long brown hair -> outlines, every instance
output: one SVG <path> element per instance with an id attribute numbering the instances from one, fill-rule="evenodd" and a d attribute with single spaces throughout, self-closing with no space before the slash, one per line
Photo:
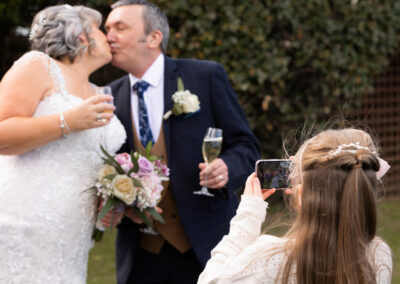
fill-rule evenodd
<path id="1" fill-rule="evenodd" d="M 288 258 L 282 270 L 283 283 L 289 283 L 290 274 L 294 273 L 298 283 L 321 283 L 326 284 L 335 283 L 376 283 L 375 274 L 367 256 L 367 245 L 375 238 L 377 224 L 376 204 L 377 182 L 376 173 L 379 169 L 379 162 L 377 158 L 376 149 L 370 136 L 363 131 L 355 129 L 344 129 L 342 130 L 327 130 L 304 143 L 295 156 L 291 174 L 294 181 L 294 189 L 301 183 L 302 187 L 302 194 L 295 194 L 294 202 L 298 215 L 291 229 L 286 235 L 291 241 L 287 250 Z"/>

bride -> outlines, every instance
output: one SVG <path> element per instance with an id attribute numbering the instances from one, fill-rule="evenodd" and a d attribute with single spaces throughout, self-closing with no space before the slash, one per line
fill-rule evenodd
<path id="1" fill-rule="evenodd" d="M 106 146 L 109 152 L 115 153 L 123 143 L 126 137 L 123 126 L 112 112 L 116 107 L 106 102 L 112 100 L 112 96 L 96 94 L 96 87 L 89 82 L 89 74 L 111 61 L 111 53 L 104 34 L 98 28 L 102 19 L 100 13 L 92 9 L 81 6 L 58 5 L 49 7 L 39 12 L 34 18 L 30 36 L 32 50 L 22 56 L 4 76 L 0 84 L 0 266 L 0 283 L 86 283 L 88 252 L 91 246 L 91 239 L 96 213 L 96 195 L 86 189 L 92 186 L 98 170 L 102 162 L 99 148 L 100 144 Z"/>

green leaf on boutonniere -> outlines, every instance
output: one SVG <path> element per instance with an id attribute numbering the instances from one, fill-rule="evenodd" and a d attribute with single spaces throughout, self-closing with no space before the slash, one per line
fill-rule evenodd
<path id="1" fill-rule="evenodd" d="M 183 110 L 181 106 L 179 106 L 181 105 L 176 103 L 173 105 L 172 112 L 173 114 L 177 116 L 183 113 Z"/>
<path id="2" fill-rule="evenodd" d="M 178 77 L 177 84 L 177 91 L 184 91 L 184 85 L 182 80 L 181 77 Z"/>

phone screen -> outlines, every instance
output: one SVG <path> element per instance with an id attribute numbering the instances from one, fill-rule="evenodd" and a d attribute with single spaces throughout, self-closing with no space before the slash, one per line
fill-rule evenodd
<path id="1" fill-rule="evenodd" d="M 267 189 L 271 188 L 282 189 L 290 188 L 291 186 L 289 176 L 290 160 L 276 159 L 271 160 L 261 160 L 257 161 L 256 166 L 256 174 L 260 181 L 261 187 L 263 189 Z"/>

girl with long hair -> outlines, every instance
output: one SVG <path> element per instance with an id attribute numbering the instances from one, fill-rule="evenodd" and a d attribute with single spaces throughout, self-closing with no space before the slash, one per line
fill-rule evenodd
<path id="1" fill-rule="evenodd" d="M 199 279 L 199 283 L 333 283 L 390 283 L 392 271 L 392 259 L 390 249 L 384 241 L 376 236 L 377 222 L 376 201 L 378 189 L 378 181 L 377 174 L 385 162 L 378 157 L 376 146 L 368 133 L 355 129 L 344 129 L 342 130 L 327 130 L 306 141 L 297 152 L 292 162 L 291 177 L 293 184 L 291 204 L 297 213 L 296 220 L 286 235 L 281 238 L 269 235 L 260 235 L 261 225 L 265 218 L 268 203 L 264 202 L 276 189 L 261 192 L 259 180 L 252 174 L 248 179 L 237 214 L 231 221 L 230 231 L 214 249 L 212 255 Z"/>

